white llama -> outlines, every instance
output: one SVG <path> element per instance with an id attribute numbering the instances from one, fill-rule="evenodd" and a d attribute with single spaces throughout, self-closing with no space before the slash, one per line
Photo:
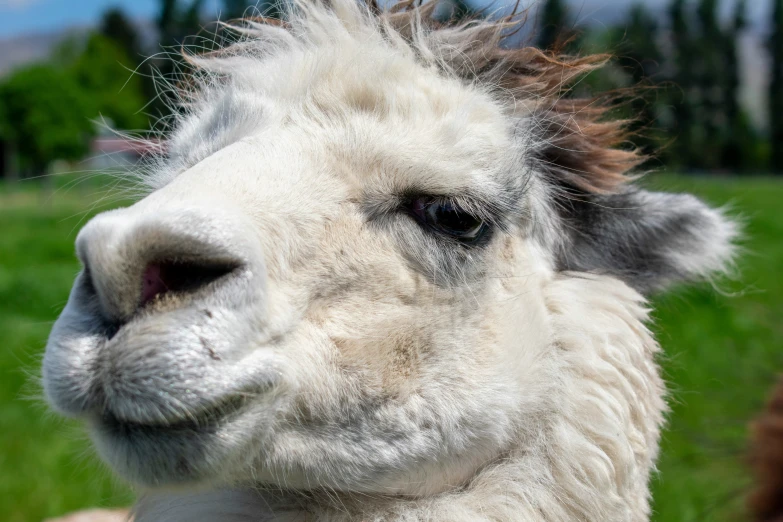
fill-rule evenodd
<path id="1" fill-rule="evenodd" d="M 247 20 L 243 40 L 219 53 L 190 59 L 198 69 L 183 100 L 186 112 L 169 138 L 166 154 L 145 179 L 151 193 L 133 206 L 98 215 L 78 234 L 77 253 L 84 267 L 49 340 L 43 366 L 45 393 L 56 411 L 85 420 L 100 455 L 143 493 L 135 512 L 136 522 L 251 521 L 451 521 L 641 521 L 649 519 L 649 483 L 665 409 L 664 387 L 654 360 L 659 348 L 644 325 L 648 316 L 643 294 L 722 269 L 731 256 L 735 225 L 691 196 L 654 193 L 632 187 L 626 174 L 640 158 L 615 146 L 623 140 L 622 122 L 605 121 L 606 108 L 597 101 L 561 96 L 569 83 L 600 64 L 602 57 L 554 58 L 534 49 L 508 50 L 497 46 L 506 23 L 479 22 L 453 27 L 431 21 L 432 6 L 400 5 L 386 12 L 344 0 L 327 5 L 299 0 L 281 26 Z"/>

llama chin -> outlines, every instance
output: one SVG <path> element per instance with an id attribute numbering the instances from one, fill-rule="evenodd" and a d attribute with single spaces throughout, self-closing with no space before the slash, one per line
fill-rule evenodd
<path id="1" fill-rule="evenodd" d="M 282 26 L 248 21 L 238 28 L 244 37 L 222 52 L 187 58 L 197 70 L 165 150 L 142 179 L 150 193 L 132 206 L 98 215 L 77 236 L 77 253 L 84 267 L 50 336 L 43 364 L 45 395 L 57 412 L 84 420 L 102 458 L 144 492 L 135 512 L 135 521 L 401 521 L 639 521 L 649 519 L 649 482 L 666 409 L 664 386 L 654 359 L 660 348 L 645 326 L 649 314 L 644 296 L 677 283 L 709 277 L 730 266 L 736 225 L 692 196 L 649 192 L 633 186 L 631 172 L 643 158 L 618 146 L 626 139 L 622 122 L 607 120 L 608 108 L 596 100 L 562 96 L 572 83 L 604 62 L 604 57 L 555 57 L 531 48 L 508 50 L 498 44 L 511 21 L 476 21 L 454 26 L 433 21 L 434 2 L 417 7 L 407 2 L 385 11 L 346 0 L 323 3 L 298 0 Z"/>

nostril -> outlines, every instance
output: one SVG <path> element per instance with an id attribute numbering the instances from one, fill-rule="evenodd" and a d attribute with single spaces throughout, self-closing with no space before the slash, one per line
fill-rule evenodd
<path id="1" fill-rule="evenodd" d="M 212 264 L 200 262 L 172 261 L 165 261 L 151 263 L 147 265 L 142 277 L 141 307 L 158 297 L 170 292 L 181 293 L 193 292 L 234 271 L 238 265 L 224 264 Z"/>
<path id="2" fill-rule="evenodd" d="M 168 289 L 168 287 L 161 277 L 162 274 L 161 265 L 157 263 L 152 263 L 147 266 L 143 275 L 142 282 L 142 289 L 141 306 L 143 306 L 157 296 L 165 293 Z"/>
<path id="3" fill-rule="evenodd" d="M 84 267 L 78 289 L 78 299 L 94 318 L 120 327 L 141 316 L 147 317 L 151 313 L 170 313 L 199 303 L 241 300 L 264 290 L 263 284 L 241 285 L 244 279 L 263 282 L 261 275 L 265 273 L 264 257 L 253 231 L 242 218 L 237 218 L 233 211 L 223 211 L 219 208 L 201 209 L 189 206 L 150 212 L 141 205 L 98 215 L 81 230 L 76 241 L 77 254 Z M 157 208 L 161 200 L 150 204 Z"/>

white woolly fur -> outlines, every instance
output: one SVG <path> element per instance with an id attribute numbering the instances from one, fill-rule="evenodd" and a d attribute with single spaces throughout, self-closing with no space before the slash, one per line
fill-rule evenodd
<path id="1" fill-rule="evenodd" d="M 643 292 L 721 269 L 730 259 L 735 226 L 694 198 L 655 195 L 627 188 L 589 192 L 601 183 L 563 184 L 540 156 L 541 148 L 558 142 L 542 114 L 541 84 L 511 90 L 501 82 L 507 64 L 471 71 L 497 44 L 502 27 L 489 21 L 436 29 L 422 22 L 426 7 L 403 14 L 377 14 L 351 0 L 309 3 L 301 0 L 292 7 L 285 26 L 246 22 L 243 39 L 219 54 L 189 58 L 198 69 L 192 91 L 183 94 L 184 111 L 167 142 L 167 151 L 145 178 L 151 193 L 133 206 L 96 216 L 80 233 L 76 249 L 85 267 L 49 340 L 43 368 L 46 396 L 57 411 L 85 420 L 102 458 L 143 493 L 135 511 L 135 522 L 260 521 L 376 522 L 643 521 L 650 517 L 648 484 L 666 408 Z M 410 205 L 424 197 L 447 199 L 491 230 L 480 244 L 463 244 L 423 224 Z M 148 279 L 167 270 L 188 270 L 198 275 L 189 286 L 172 275 L 182 292 L 147 291 Z"/>
<path id="2" fill-rule="evenodd" d="M 147 497 L 138 507 L 136 520 L 173 522 L 190 520 L 347 522 L 352 521 L 387 521 L 414 522 L 433 521 L 470 522 L 607 520 L 618 521 L 639 521 L 649 519 L 649 475 L 658 452 L 658 439 L 665 409 L 663 384 L 653 359 L 660 349 L 643 323 L 649 318 L 643 298 L 620 282 L 602 277 L 556 277 L 540 283 L 548 316 L 546 328 L 550 333 L 546 349 L 536 355 L 535 366 L 530 368 L 526 401 L 530 407 L 510 447 L 477 472 L 465 486 L 422 500 L 336 493 L 306 500 L 277 491 L 235 490 L 173 494 Z"/>

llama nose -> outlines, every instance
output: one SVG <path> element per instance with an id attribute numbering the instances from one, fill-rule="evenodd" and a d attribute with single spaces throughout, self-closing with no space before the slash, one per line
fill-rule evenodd
<path id="1" fill-rule="evenodd" d="M 98 215 L 82 229 L 77 239 L 77 253 L 84 266 L 86 283 L 97 297 L 101 313 L 107 321 L 122 324 L 151 303 L 165 296 L 173 297 L 169 302 L 182 304 L 207 297 L 218 289 L 219 284 L 250 265 L 260 262 L 260 255 L 251 248 L 247 240 L 235 237 L 236 231 L 242 228 L 233 220 L 224 216 L 216 217 L 213 212 L 191 210 L 151 214 L 137 211 L 132 207 Z"/>

